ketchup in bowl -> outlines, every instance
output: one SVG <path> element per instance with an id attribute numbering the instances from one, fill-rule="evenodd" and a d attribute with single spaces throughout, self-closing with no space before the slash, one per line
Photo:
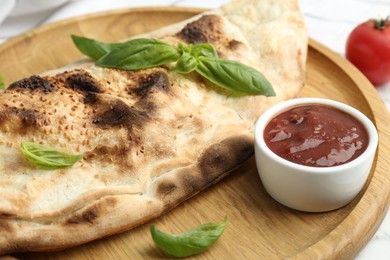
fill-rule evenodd
<path id="1" fill-rule="evenodd" d="M 303 165 L 317 167 L 327 167 L 340 165 L 352 161 L 363 153 L 367 147 L 368 143 L 368 135 L 366 130 L 362 123 L 350 115 L 338 109 L 326 105 L 314 104 L 309 104 L 294 107 L 275 116 L 264 129 L 264 140 L 269 149 L 279 156 L 289 161 Z"/>
<path id="2" fill-rule="evenodd" d="M 269 195 L 281 204 L 294 209 L 309 212 L 323 212 L 337 209 L 351 202 L 363 188 L 371 170 L 374 160 L 378 143 L 378 134 L 375 126 L 368 117 L 358 110 L 346 104 L 329 99 L 315 98 L 298 98 L 281 102 L 267 109 L 257 120 L 254 133 L 255 141 L 254 147 L 255 151 L 256 166 L 263 186 Z"/>

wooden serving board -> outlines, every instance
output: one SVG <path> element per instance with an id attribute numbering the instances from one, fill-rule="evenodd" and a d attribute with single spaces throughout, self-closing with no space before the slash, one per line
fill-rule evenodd
<path id="1" fill-rule="evenodd" d="M 177 233 L 203 223 L 223 221 L 225 214 L 228 218 L 228 225 L 220 240 L 210 249 L 194 258 L 203 259 L 259 259 L 292 258 L 306 259 L 331 258 L 343 259 L 352 258 L 370 239 L 380 224 L 389 205 L 390 191 L 390 155 L 390 117 L 383 103 L 373 86 L 348 62 L 316 42 L 310 41 L 307 71 L 307 82 L 300 96 L 324 97 L 344 102 L 357 108 L 369 117 L 379 129 L 379 145 L 373 167 L 365 187 L 352 203 L 338 210 L 325 213 L 305 213 L 289 209 L 275 202 L 264 190 L 256 170 L 253 158 L 222 181 L 152 222 L 163 231 Z M 142 33 L 182 20 L 199 13 L 202 9 L 174 8 L 143 8 L 115 11 L 80 17 L 44 26 L 0 45 L 0 74 L 4 75 L 5 81 L 9 83 L 27 76 L 63 66 L 82 57 L 70 41 L 70 34 L 76 34 L 94 38 L 104 41 L 116 41 Z M 168 258 L 155 247 L 149 232 L 149 222 L 133 230 L 60 252 L 16 254 L 15 258 L 62 259 L 143 259 Z"/>

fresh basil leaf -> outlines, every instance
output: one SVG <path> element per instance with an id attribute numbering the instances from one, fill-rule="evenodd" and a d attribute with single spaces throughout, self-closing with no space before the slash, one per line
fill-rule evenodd
<path id="1" fill-rule="evenodd" d="M 96 63 L 97 66 L 114 68 L 128 70 L 136 70 L 160 66 L 168 63 L 177 61 L 180 57 L 180 54 L 176 48 L 159 40 L 140 38 L 126 42 L 126 45 L 121 46 L 120 48 L 116 48 L 112 50 L 107 54 L 99 59 Z"/>
<path id="2" fill-rule="evenodd" d="M 185 73 L 189 73 L 195 70 L 198 64 L 197 59 L 187 52 L 183 52 L 182 56 L 180 58 L 173 69 L 173 71 L 185 74 Z"/>
<path id="3" fill-rule="evenodd" d="M 124 45 L 127 43 L 106 43 L 84 37 L 77 36 L 75 35 L 71 35 L 71 37 L 75 45 L 79 50 L 80 52 L 96 61 L 114 49 Z"/>
<path id="4" fill-rule="evenodd" d="M 184 53 L 182 52 L 186 52 L 190 53 L 191 51 L 192 45 L 187 45 L 187 46 L 182 43 L 178 43 L 178 45 L 177 49 L 180 54 Z"/>
<path id="5" fill-rule="evenodd" d="M 5 88 L 5 84 L 4 79 L 2 75 L 0 75 L 0 90 L 3 90 Z"/>
<path id="6" fill-rule="evenodd" d="M 72 166 L 84 156 L 80 154 L 75 155 L 62 152 L 50 147 L 35 143 L 31 142 L 23 142 L 20 144 L 20 148 L 25 158 L 35 165 L 43 166 L 43 167 L 55 169 L 59 168 L 63 168 Z"/>
<path id="7" fill-rule="evenodd" d="M 275 93 L 270 83 L 261 73 L 254 69 L 237 61 L 225 60 L 213 57 L 205 57 L 203 56 L 198 58 L 199 63 L 196 69 L 197 72 L 215 84 L 226 89 L 236 92 L 239 92 L 251 94 L 259 94 L 267 96 L 275 96 Z"/>
<path id="8" fill-rule="evenodd" d="M 200 43 L 202 44 L 197 44 L 192 46 L 190 54 L 196 58 L 202 57 L 218 57 L 218 55 L 216 51 L 213 46 L 207 43 Z"/>
<path id="9" fill-rule="evenodd" d="M 170 234 L 164 233 L 157 229 L 153 223 L 150 227 L 151 235 L 156 245 L 161 249 L 167 253 L 172 256 L 179 257 L 186 257 L 200 253 L 204 251 L 216 242 L 222 234 L 227 224 L 227 219 L 226 216 L 222 223 L 213 223 L 203 224 L 180 234 Z"/>

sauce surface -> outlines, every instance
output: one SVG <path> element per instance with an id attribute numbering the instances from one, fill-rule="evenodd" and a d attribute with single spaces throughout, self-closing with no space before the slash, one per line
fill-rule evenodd
<path id="1" fill-rule="evenodd" d="M 297 106 L 278 115 L 271 120 L 264 130 L 264 140 L 269 149 L 279 156 L 289 161 L 306 166 L 321 167 L 337 166 L 351 161 L 363 153 L 368 144 L 368 135 L 364 126 L 356 119 L 352 116 L 340 110 L 324 105 L 319 105 L 309 105 Z"/>

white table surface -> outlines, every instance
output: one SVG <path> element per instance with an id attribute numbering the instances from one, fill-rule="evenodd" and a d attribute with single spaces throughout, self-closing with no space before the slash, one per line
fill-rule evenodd
<path id="1" fill-rule="evenodd" d="M 346 38 L 353 28 L 360 23 L 371 18 L 385 17 L 390 14 L 390 0 L 299 0 L 302 12 L 304 16 L 310 37 L 320 42 L 340 55 L 344 56 Z M 152 6 L 179 6 L 209 8 L 216 8 L 229 1 L 227 0 L 216 0 L 210 1 L 198 0 L 76 0 L 71 1 L 56 8 L 24 18 L 16 17 L 7 18 L 0 26 L 0 43 L 5 41 L 11 37 L 15 36 L 40 25 L 72 17 L 90 13 L 122 8 Z M 355 259 L 361 260 L 365 259 L 386 260 L 390 260 L 390 214 L 388 213 L 378 230 L 371 240 L 362 250 Z M 390 111 L 390 83 L 376 88 Z"/>

